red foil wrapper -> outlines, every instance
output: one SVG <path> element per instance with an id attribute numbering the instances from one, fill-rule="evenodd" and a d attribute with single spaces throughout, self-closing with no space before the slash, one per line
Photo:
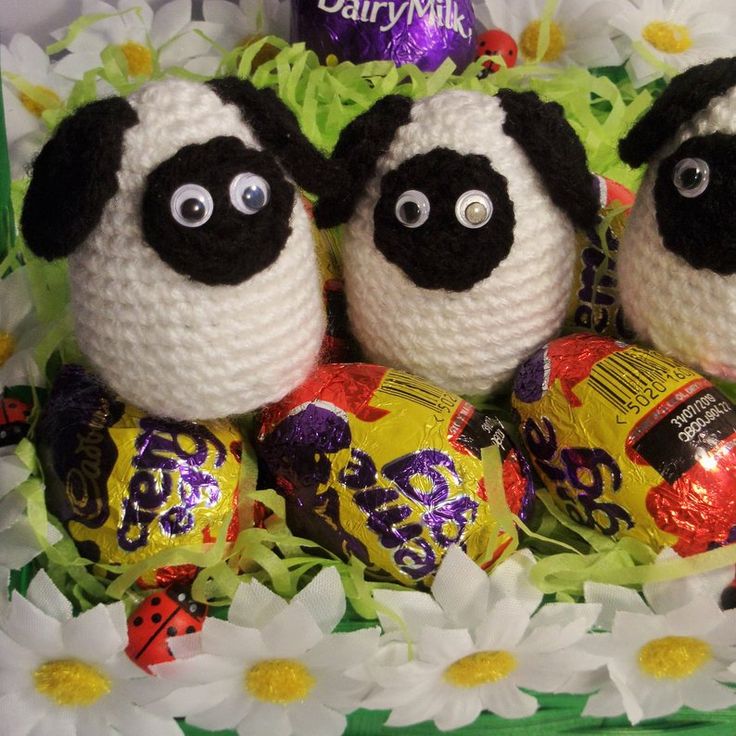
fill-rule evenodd
<path id="1" fill-rule="evenodd" d="M 530 456 L 554 501 L 574 520 L 613 536 L 631 535 L 658 549 L 669 545 L 684 556 L 736 541 L 736 408 L 710 381 L 681 363 L 656 352 L 598 336 L 578 334 L 556 339 L 522 364 L 515 379 L 513 405 L 520 415 L 521 431 Z"/>

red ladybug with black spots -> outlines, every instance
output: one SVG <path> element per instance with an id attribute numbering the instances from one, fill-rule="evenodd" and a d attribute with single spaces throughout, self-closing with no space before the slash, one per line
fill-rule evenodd
<path id="1" fill-rule="evenodd" d="M 482 33 L 477 37 L 475 57 L 476 62 L 481 56 L 488 55 L 498 55 L 504 59 L 506 67 L 510 68 L 515 66 L 518 55 L 518 47 L 514 39 L 507 33 L 499 29 L 492 29 Z M 488 60 L 483 63 L 485 75 L 496 72 L 500 69 L 500 65 L 490 60 Z"/>
<path id="2" fill-rule="evenodd" d="M 134 611 L 127 621 L 129 642 L 126 651 L 130 659 L 143 669 L 149 671 L 151 665 L 174 660 L 167 643 L 168 638 L 200 631 L 207 614 L 207 606 L 191 599 L 188 587 L 179 583 L 170 586 L 164 590 L 150 594 Z"/>

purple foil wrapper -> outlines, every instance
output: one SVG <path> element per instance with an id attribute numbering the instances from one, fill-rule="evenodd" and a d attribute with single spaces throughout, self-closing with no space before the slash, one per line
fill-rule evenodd
<path id="1" fill-rule="evenodd" d="M 452 59 L 458 71 L 462 71 L 473 59 L 475 51 L 474 25 L 475 16 L 471 0 L 292 0 L 291 41 L 302 41 L 324 61 L 332 53 L 341 61 L 363 62 L 388 59 L 398 65 L 412 63 L 424 71 L 434 71 L 448 57 Z"/>

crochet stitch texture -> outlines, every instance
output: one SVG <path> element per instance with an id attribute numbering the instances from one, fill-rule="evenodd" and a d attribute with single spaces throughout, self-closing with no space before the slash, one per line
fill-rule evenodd
<path id="1" fill-rule="evenodd" d="M 352 328 L 367 357 L 374 362 L 417 373 L 452 391 L 465 395 L 483 394 L 496 389 L 509 379 L 520 361 L 557 332 L 563 320 L 571 286 L 575 236 L 569 219 L 552 203 L 539 174 L 530 163 L 520 145 L 502 130 L 506 115 L 498 98 L 474 92 L 449 91 L 416 102 L 411 109 L 411 121 L 399 128 L 386 154 L 381 156 L 345 230 L 343 252 L 348 309 Z M 460 154 L 479 154 L 488 158 L 493 169 L 506 179 L 514 214 L 513 243 L 509 253 L 490 274 L 465 291 L 419 288 L 398 265 L 389 262 L 374 244 L 374 209 L 381 195 L 381 180 L 408 159 L 439 148 L 450 149 Z"/>
<path id="2" fill-rule="evenodd" d="M 78 343 L 94 368 L 125 400 L 149 412 L 179 419 L 207 419 L 246 412 L 284 396 L 304 379 L 316 361 L 324 331 L 325 321 L 310 224 L 298 193 L 290 217 L 291 232 L 276 262 L 238 285 L 205 285 L 173 271 L 143 239 L 139 215 L 147 173 L 188 144 L 202 143 L 218 136 L 235 136 L 249 148 L 263 149 L 234 104 L 225 104 L 209 87 L 179 79 L 148 85 L 128 99 L 140 122 L 125 132 L 121 165 L 117 177 L 120 191 L 107 203 L 94 233 L 68 257 L 72 299 Z"/>

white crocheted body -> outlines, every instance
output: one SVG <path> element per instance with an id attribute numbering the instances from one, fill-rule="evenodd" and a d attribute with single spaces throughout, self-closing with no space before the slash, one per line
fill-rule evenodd
<path id="1" fill-rule="evenodd" d="M 269 267 L 237 286 L 207 286 L 174 272 L 142 238 L 140 208 L 146 174 L 185 145 L 204 142 L 219 135 L 239 137 L 248 147 L 261 148 L 234 105 L 225 105 L 208 87 L 177 79 L 148 87 L 129 98 L 141 122 L 127 131 L 124 138 L 124 152 L 118 177 L 119 192 L 106 206 L 96 231 L 68 260 L 78 343 L 98 373 L 127 401 L 151 413 L 181 419 L 208 419 L 246 412 L 284 396 L 304 379 L 316 362 L 326 324 L 310 226 L 298 192 L 291 220 L 291 234 L 278 259 Z"/>
<path id="2" fill-rule="evenodd" d="M 414 103 L 410 124 L 400 127 L 387 154 L 378 160 L 377 169 L 346 228 L 343 247 L 346 294 L 352 328 L 367 357 L 374 362 L 419 374 L 450 390 L 465 395 L 484 394 L 496 389 L 509 379 L 520 362 L 558 332 L 564 317 L 571 287 L 575 234 L 567 218 L 550 200 L 539 177 L 518 144 L 501 130 L 506 116 L 497 99 L 480 93 L 451 91 Z M 444 146 L 463 154 L 474 153 L 486 156 L 494 169 L 506 178 L 516 220 L 512 251 L 488 277 L 464 292 L 418 288 L 399 267 L 388 261 L 374 245 L 373 210 L 379 198 L 381 177 L 410 157 Z"/>
<path id="3" fill-rule="evenodd" d="M 736 134 L 736 87 L 724 95 L 714 98 L 707 107 L 679 129 L 675 137 L 651 160 L 620 243 L 617 270 L 621 302 L 628 320 L 641 338 L 650 342 L 657 349 L 710 374 L 736 379 L 736 275 L 725 276 L 706 269 L 695 269 L 682 258 L 664 247 L 657 223 L 653 189 L 660 162 L 670 155 L 687 139 L 717 132 Z"/>

